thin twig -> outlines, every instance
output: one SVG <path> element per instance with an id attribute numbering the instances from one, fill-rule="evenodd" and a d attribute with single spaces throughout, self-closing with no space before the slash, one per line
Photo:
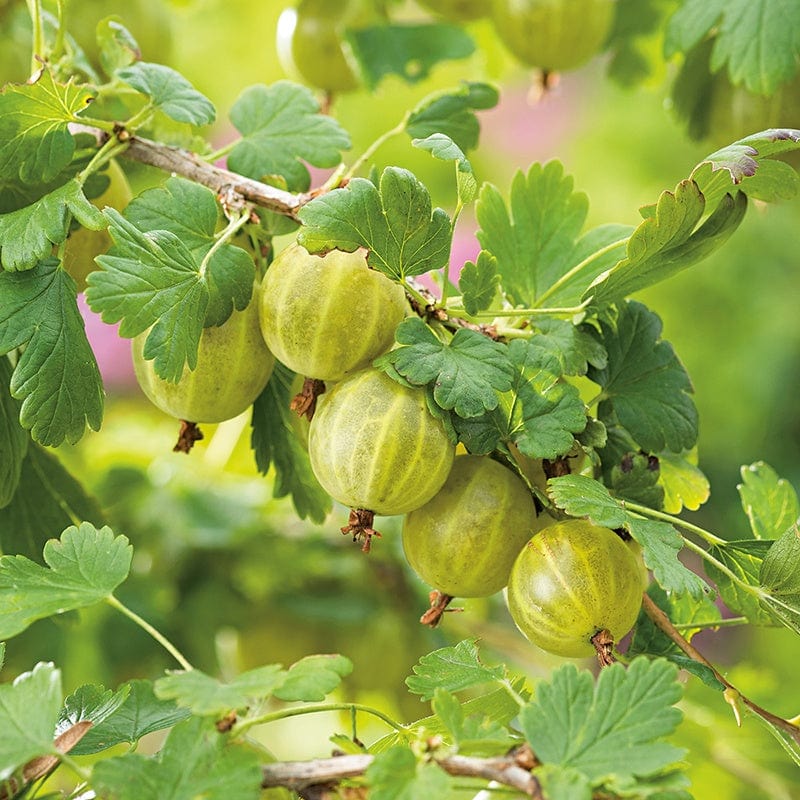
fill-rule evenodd
<path id="1" fill-rule="evenodd" d="M 718 681 L 734 693 L 736 698 L 756 714 L 790 736 L 800 746 L 800 728 L 787 720 L 772 713 L 763 708 L 742 694 L 678 631 L 665 613 L 652 599 L 648 594 L 643 593 L 643 608 L 655 625 L 689 657 L 710 669 Z"/>

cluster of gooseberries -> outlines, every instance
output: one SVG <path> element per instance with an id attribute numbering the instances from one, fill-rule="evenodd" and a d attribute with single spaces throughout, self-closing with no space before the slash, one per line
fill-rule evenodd
<path id="1" fill-rule="evenodd" d="M 603 49 L 612 28 L 617 0 L 416 0 L 420 6 L 445 21 L 462 23 L 481 18 L 489 18 L 500 41 L 520 63 L 540 69 L 545 74 L 573 69 L 585 63 Z M 277 27 L 277 52 L 283 68 L 292 77 L 329 93 L 353 91 L 362 84 L 358 60 L 347 35 L 349 29 L 359 29 L 380 23 L 379 4 L 368 0 L 299 0 L 298 4 L 284 9 Z"/>
<path id="2" fill-rule="evenodd" d="M 409 310 L 403 286 L 369 267 L 364 251 L 311 254 L 295 242 L 276 255 L 246 310 L 235 312 L 222 326 L 203 329 L 196 367 L 174 384 L 158 377 L 144 353 L 145 333 L 133 341 L 136 374 L 146 395 L 167 414 L 195 422 L 215 421 L 239 414 L 251 404 L 267 383 L 276 358 L 311 384 L 323 385 L 327 391 L 315 393 L 307 444 L 310 465 L 321 486 L 338 502 L 351 509 L 349 524 L 342 529 L 369 551 L 372 537 L 381 535 L 372 527 L 374 515 L 405 515 L 401 539 L 406 559 L 415 572 L 432 588 L 430 609 L 421 617 L 424 623 L 435 626 L 452 598 L 488 597 L 506 588 L 507 604 L 519 629 L 533 642 L 558 655 L 583 656 L 595 649 L 599 633 L 615 642 L 633 626 L 641 601 L 643 567 L 637 554 L 612 531 L 579 519 L 560 523 L 536 507 L 532 493 L 521 476 L 490 456 L 457 454 L 441 420 L 430 413 L 424 389 L 402 384 L 371 365 L 375 358 L 393 347 L 395 329 Z"/>

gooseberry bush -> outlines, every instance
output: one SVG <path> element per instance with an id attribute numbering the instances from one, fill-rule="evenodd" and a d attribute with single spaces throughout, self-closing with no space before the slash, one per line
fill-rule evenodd
<path id="1" fill-rule="evenodd" d="M 475 78 L 421 97 L 363 152 L 352 156 L 349 119 L 336 117 L 339 92 L 373 90 L 390 75 L 416 85 L 440 62 L 456 62 L 476 49 L 475 29 L 532 70 L 540 91 L 550 91 L 553 75 L 604 54 L 609 77 L 630 85 L 646 77 L 648 60 L 679 59 L 672 99 L 692 132 L 708 124 L 709 91 L 721 81 L 767 97 L 795 81 L 800 47 L 781 36 L 792 25 L 782 4 L 587 0 L 393 3 L 300 1 L 279 17 L 276 51 L 291 78 L 244 89 L 229 108 L 235 136 L 218 150 L 204 136 L 216 119 L 216 106 L 176 69 L 149 59 L 125 23 L 126 5 L 89 18 L 88 6 L 32 1 L 0 5 L 3 30 L 30 30 L 28 81 L 10 71 L 0 97 L 0 525 L 0 660 L 41 620 L 76 617 L 78 627 L 101 605 L 119 612 L 118 626 L 142 630 L 162 646 L 176 668 L 103 686 L 93 674 L 67 675 L 40 634 L 41 660 L 0 684 L 0 798 L 425 798 L 511 796 L 563 800 L 621 797 L 690 799 L 678 704 L 686 681 L 702 681 L 747 724 L 763 723 L 794 762 L 800 765 L 800 727 L 782 710 L 767 710 L 741 692 L 692 642 L 699 630 L 723 636 L 728 621 L 800 631 L 800 505 L 795 491 L 763 462 L 744 466 L 739 490 L 746 517 L 736 537 L 713 534 L 689 518 L 708 499 L 710 487 L 697 463 L 698 416 L 688 373 L 639 293 L 694 265 L 728 243 L 751 206 L 792 198 L 800 182 L 788 159 L 800 146 L 798 120 L 782 118 L 734 135 L 643 208 L 637 226 L 608 221 L 587 229 L 588 202 L 559 160 L 523 166 L 507 188 L 479 178 L 470 158 L 479 146 L 480 114 L 497 106 L 501 92 L 493 81 Z M 290 497 L 296 517 L 350 537 L 366 562 L 394 547 L 430 591 L 430 607 L 409 605 L 408 614 L 446 635 L 457 599 L 503 595 L 517 647 L 566 659 L 596 656 L 596 662 L 563 662 L 535 679 L 503 654 L 482 652 L 477 634 L 457 642 L 436 638 L 405 680 L 407 691 L 429 705 L 419 718 L 400 722 L 381 708 L 343 699 L 353 665 L 346 654 L 308 653 L 292 664 L 262 663 L 243 670 L 200 670 L 197 659 L 119 597 L 135 575 L 138 544 L 53 453 L 96 431 L 88 452 L 103 445 L 104 386 L 77 301 L 84 287 L 87 305 L 130 342 L 135 373 L 143 394 L 175 422 L 177 459 L 193 458 L 204 427 L 247 415 L 252 463 L 277 498 Z M 331 757 L 278 760 L 270 749 L 270 726 L 291 716 L 342 711 Z M 378 167 L 377 149 L 392 136 L 452 167 L 452 213 L 433 205 L 429 188 L 404 163 Z M 451 247 L 457 221 L 473 206 L 480 253 L 451 271 Z M 386 725 L 385 736 L 362 742 L 359 725 L 371 717 Z M 746 37 L 756 37 L 769 58 L 755 62 Z"/>

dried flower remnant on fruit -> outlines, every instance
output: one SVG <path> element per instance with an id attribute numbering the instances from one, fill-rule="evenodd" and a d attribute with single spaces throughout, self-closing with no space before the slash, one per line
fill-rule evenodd
<path id="1" fill-rule="evenodd" d="M 184 420 L 180 420 L 180 425 L 178 438 L 173 448 L 173 452 L 180 452 L 188 455 L 193 448 L 195 442 L 203 440 L 204 436 L 197 423 Z"/>
<path id="2" fill-rule="evenodd" d="M 290 409 L 300 417 L 304 417 L 310 422 L 313 418 L 316 408 L 318 397 L 326 391 L 326 387 L 324 381 L 305 377 L 301 391 L 294 396 L 290 403 Z"/>
<path id="3" fill-rule="evenodd" d="M 340 529 L 343 535 L 352 535 L 353 542 L 356 543 L 363 540 L 361 550 L 365 553 L 369 553 L 371 549 L 372 537 L 382 538 L 382 534 L 373 527 L 374 517 L 374 513 L 366 509 L 351 509 L 349 515 L 348 524 Z"/>

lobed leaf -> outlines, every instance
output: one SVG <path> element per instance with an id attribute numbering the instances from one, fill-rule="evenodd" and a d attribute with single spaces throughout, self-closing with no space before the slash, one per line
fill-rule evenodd
<path id="1" fill-rule="evenodd" d="M 418 148 L 429 152 L 435 158 L 446 161 L 454 161 L 456 165 L 458 197 L 462 204 L 471 203 L 477 192 L 477 181 L 473 173 L 471 164 L 457 144 L 445 134 L 434 133 L 424 138 L 416 138 L 412 140 L 412 145 Z"/>
<path id="2" fill-rule="evenodd" d="M 407 677 L 405 683 L 412 693 L 420 695 L 422 700 L 432 700 L 437 688 L 444 689 L 451 692 L 456 692 L 473 686 L 501 681 L 505 676 L 505 669 L 502 665 L 491 668 L 486 666 L 481 662 L 475 640 L 464 640 L 453 646 L 441 648 L 421 657 L 417 664 L 413 667 L 413 675 Z"/>
<path id="3" fill-rule="evenodd" d="M 527 740 L 541 762 L 577 770 L 596 788 L 612 777 L 646 777 L 677 766 L 685 751 L 663 742 L 677 727 L 683 715 L 673 706 L 681 697 L 681 688 L 677 680 L 677 669 L 666 661 L 637 658 L 626 669 L 619 663 L 603 670 L 594 686 L 591 674 L 570 664 L 557 669 L 548 681 L 538 683 L 535 697 L 520 712 L 520 723 Z"/>
<path id="4" fill-rule="evenodd" d="M 449 256 L 451 234 L 449 216 L 440 208 L 431 211 L 431 200 L 427 188 L 409 171 L 395 167 L 386 167 L 381 176 L 379 186 L 364 178 L 353 178 L 346 187 L 323 194 L 303 206 L 298 214 L 303 224 L 297 239 L 309 252 L 320 253 L 335 249 L 351 252 L 360 247 L 368 248 L 368 265 L 398 281 L 444 266 Z"/>
<path id="5" fill-rule="evenodd" d="M 601 369 L 593 367 L 588 370 L 588 377 L 603 388 L 603 398 L 598 407 L 598 418 L 608 426 L 616 420 L 625 428 L 640 447 L 651 454 L 665 450 L 680 452 L 694 447 L 698 433 L 698 414 L 690 394 L 693 389 L 688 375 L 668 342 L 661 340 L 661 320 L 641 303 L 630 301 L 620 306 L 616 322 L 601 321 L 597 340 L 608 353 L 608 364 Z"/>
<path id="6" fill-rule="evenodd" d="M 20 421 L 23 427 L 30 430 L 34 439 L 45 445 L 58 446 L 65 440 L 73 444 L 82 436 L 87 425 L 97 431 L 102 421 L 103 407 L 102 383 L 94 354 L 86 338 L 84 323 L 77 306 L 75 283 L 55 259 L 49 259 L 24 273 L 0 272 L 0 355 L 25 345 L 16 365 L 11 381 L 11 395 L 21 400 Z"/>
<path id="7" fill-rule="evenodd" d="M 275 468 L 273 495 L 279 498 L 290 494 L 297 514 L 303 519 L 308 518 L 317 523 L 323 522 L 332 507 L 332 500 L 319 484 L 311 469 L 308 454 L 293 427 L 292 414 L 289 405 L 292 395 L 293 372 L 280 363 L 276 363 L 271 377 L 264 390 L 254 402 L 251 423 L 251 444 L 259 472 L 266 474 L 273 463 Z"/>
<path id="8" fill-rule="evenodd" d="M 125 684 L 113 694 L 109 702 L 110 704 L 127 685 L 128 691 L 124 701 L 109 714 L 95 721 L 94 725 L 71 751 L 72 755 L 86 755 L 96 753 L 125 742 L 133 744 L 147 734 L 170 728 L 190 715 L 190 710 L 179 707 L 172 700 L 161 700 L 155 696 L 152 681 L 141 679 L 134 679 Z"/>
<path id="9" fill-rule="evenodd" d="M 124 683 L 115 691 L 93 684 L 85 684 L 79 687 L 66 698 L 60 712 L 54 735 L 57 737 L 78 723 L 88 721 L 92 723 L 91 731 L 119 711 L 130 695 L 131 688 L 129 684 Z M 77 745 L 69 751 L 75 755 Z"/>
<path id="10" fill-rule="evenodd" d="M 334 167 L 340 162 L 342 151 L 351 148 L 350 136 L 331 116 L 321 113 L 318 101 L 308 88 L 285 80 L 276 82 L 269 86 L 259 85 L 250 87 L 242 93 L 231 108 L 230 120 L 243 137 L 234 146 L 228 158 L 229 169 L 259 180 L 281 175 L 290 191 L 306 191 L 310 183 L 310 176 L 305 163 L 321 168 Z"/>
<path id="11" fill-rule="evenodd" d="M 642 547 L 644 561 L 660 585 L 666 590 L 699 598 L 709 591 L 708 586 L 697 575 L 682 564 L 677 557 L 683 545 L 682 539 L 673 526 L 668 523 L 644 519 L 626 510 L 624 502 L 613 498 L 606 487 L 591 478 L 581 475 L 569 475 L 548 480 L 548 494 L 556 505 L 574 517 L 587 517 L 595 524 L 614 529 L 624 527 Z"/>
<path id="12" fill-rule="evenodd" d="M 405 124 L 406 133 L 414 139 L 424 139 L 437 135 L 442 135 L 451 141 L 462 154 L 477 147 L 479 138 L 480 126 L 475 111 L 490 109 L 498 105 L 499 93 L 495 87 L 485 83 L 473 82 L 463 82 L 459 88 L 437 92 L 423 99 L 409 114 Z"/>
<path id="13" fill-rule="evenodd" d="M 228 683 L 224 683 L 196 669 L 189 671 L 174 671 L 156 681 L 154 688 L 156 696 L 163 700 L 174 700 L 178 706 L 189 709 L 192 713 L 200 716 L 211 715 L 221 716 L 232 710 L 239 710 L 251 705 L 254 701 L 270 697 L 276 687 L 281 685 L 286 675 L 279 665 L 268 665 L 242 673 Z"/>
<path id="14" fill-rule="evenodd" d="M 511 390 L 514 371 L 504 346 L 475 331 L 464 328 L 458 330 L 449 343 L 442 342 L 419 317 L 409 317 L 398 326 L 395 337 L 400 347 L 393 349 L 376 360 L 375 365 L 380 368 L 390 365 L 410 384 L 419 386 L 432 385 L 434 399 L 441 408 L 454 411 L 462 418 L 476 417 L 498 405 L 498 393 Z"/>
<path id="15" fill-rule="evenodd" d="M 530 307 L 537 306 L 537 302 L 573 265 L 570 256 L 587 215 L 588 201 L 585 194 L 573 192 L 573 178 L 564 174 L 563 166 L 556 160 L 543 165 L 534 163 L 526 174 L 520 171 L 513 178 L 508 208 L 497 188 L 487 183 L 482 187 L 476 207 L 477 220 L 480 226 L 477 236 L 481 246 L 496 258 L 503 289 L 514 303 Z"/>
<path id="16" fill-rule="evenodd" d="M 321 701 L 340 684 L 342 678 L 349 674 L 353 668 L 352 662 L 345 657 L 337 654 L 310 655 L 296 662 L 290 667 L 283 680 L 274 690 L 274 696 L 285 701 L 299 701 L 306 702 Z"/>
<path id="17" fill-rule="evenodd" d="M 576 387 L 560 379 L 561 369 L 556 357 L 545 349 L 536 346 L 535 339 L 526 341 L 515 339 L 507 346 L 507 354 L 515 372 L 510 390 L 501 394 L 496 408 L 478 417 L 467 419 L 455 418 L 454 423 L 461 439 L 472 453 L 489 454 L 502 443 L 514 443 L 524 455 L 534 458 L 554 458 L 566 454 L 573 445 L 576 434 L 584 430 L 587 423 L 586 410 Z"/>
<path id="18" fill-rule="evenodd" d="M 0 553 L 23 555 L 34 561 L 42 562 L 42 549 L 53 531 L 64 530 L 77 519 L 87 521 L 99 528 L 105 523 L 105 517 L 96 499 L 88 494 L 84 487 L 69 473 L 56 456 L 37 443 L 29 441 L 26 434 L 27 446 L 18 484 L 11 500 L 4 508 L 0 508 Z"/>
<path id="19" fill-rule="evenodd" d="M 68 129 L 68 122 L 79 120 L 78 114 L 93 98 L 93 93 L 85 87 L 70 82 L 65 84 L 57 82 L 50 70 L 43 68 L 31 83 L 6 85 L 0 93 L 0 179 L 12 183 L 32 184 L 49 182 L 70 163 L 75 151 L 75 141 Z"/>
<path id="20" fill-rule="evenodd" d="M 51 539 L 45 544 L 43 555 L 47 567 L 40 566 L 24 556 L 0 556 L 0 606 L 5 610 L 0 619 L 0 639 L 10 638 L 23 631 L 37 620 L 95 604 L 110 596 L 118 585 L 127 578 L 133 551 L 125 536 L 115 536 L 107 526 L 98 530 L 90 523 L 84 522 L 79 527 L 66 528 L 59 540 Z"/>
<path id="21" fill-rule="evenodd" d="M 658 454 L 660 470 L 659 482 L 664 490 L 664 502 L 663 507 L 666 512 L 672 514 L 678 514 L 684 507 L 695 512 L 701 505 L 707 501 L 710 495 L 710 485 L 708 479 L 698 467 L 696 449 L 687 453 L 683 454 L 668 452 L 662 452 Z"/>
<path id="22" fill-rule="evenodd" d="M 0 356 L 0 524 L 5 512 L 1 511 L 12 502 L 19 486 L 30 438 L 19 423 L 20 403 L 10 394 L 10 385 L 13 369 L 8 357 Z M 2 531 L 7 529 L 1 524 L 0 525 L 0 550 L 8 552 Z"/>
<path id="23" fill-rule="evenodd" d="M 437 687 L 432 703 L 432 709 L 461 755 L 476 755 L 489 756 L 506 753 L 515 742 L 506 725 L 498 722 L 487 715 L 467 714 L 462 703 L 451 692 Z"/>
<path id="24" fill-rule="evenodd" d="M 768 610 L 788 627 L 796 632 L 800 633 L 800 568 L 800 531 L 796 521 L 769 549 L 760 567 L 759 578 L 761 585 L 768 594 L 762 601 Z"/>
<path id="25" fill-rule="evenodd" d="M 434 66 L 442 61 L 465 58 L 473 53 L 475 46 L 473 40 L 460 26 L 442 23 L 428 24 L 400 23 L 385 23 L 378 25 L 353 29 L 346 31 L 346 38 L 352 48 L 360 68 L 359 72 L 368 88 L 373 90 L 383 78 L 392 74 L 401 76 L 407 83 L 415 83 L 426 78 Z"/>
<path id="26" fill-rule="evenodd" d="M 32 671 L 20 674 L 12 683 L 0 684 L 0 782 L 6 781 L 22 766 L 35 757 L 52 752 L 55 727 L 62 701 L 61 673 L 52 663 L 38 663 Z"/>
<path id="27" fill-rule="evenodd" d="M 12 271 L 30 270 L 52 253 L 53 245 L 62 243 L 69 233 L 70 221 L 73 215 L 85 227 L 95 230 L 105 229 L 107 223 L 98 209 L 85 198 L 82 185 L 77 179 L 73 179 L 50 192 L 32 204 L 0 216 L 0 263 L 5 270 Z"/>
<path id="28" fill-rule="evenodd" d="M 115 77 L 150 98 L 150 103 L 173 120 L 197 126 L 208 125 L 216 120 L 216 111 L 211 101 L 198 91 L 194 87 L 183 75 L 171 68 L 161 64 L 138 61 L 129 66 L 116 70 Z"/>
<path id="29" fill-rule="evenodd" d="M 187 800 L 201 797 L 205 800 L 257 800 L 261 795 L 261 772 L 258 753 L 247 746 L 232 742 L 217 731 L 212 722 L 201 717 L 193 717 L 179 723 L 172 729 L 158 754 L 151 759 L 136 752 L 100 761 L 93 767 L 91 783 L 103 796 L 110 796 L 118 800 Z"/>
<path id="30" fill-rule="evenodd" d="M 740 471 L 744 483 L 737 485 L 743 508 L 749 520 L 754 539 L 777 539 L 796 523 L 800 514 L 800 502 L 794 488 L 785 480 L 780 478 L 772 468 L 763 462 L 756 462 L 748 466 L 743 466 Z"/>
<path id="31" fill-rule="evenodd" d="M 565 375 L 585 375 L 589 364 L 602 369 L 607 365 L 607 354 L 603 345 L 592 336 L 587 327 L 576 326 L 572 322 L 554 318 L 546 318 L 535 322 L 536 335 L 531 339 L 531 346 L 546 350 L 557 358 Z"/>
<path id="32" fill-rule="evenodd" d="M 370 790 L 369 796 L 373 800 L 423 800 L 423 798 L 436 798 L 448 796 L 451 786 L 451 778 L 434 763 L 419 761 L 412 750 L 406 745 L 397 745 L 375 756 L 365 773 L 365 777 Z"/>
<path id="33" fill-rule="evenodd" d="M 459 277 L 459 287 L 467 314 L 473 315 L 490 308 L 495 297 L 500 284 L 500 277 L 497 270 L 497 259 L 487 251 L 481 250 L 478 255 L 476 262 L 468 261 L 464 264 Z"/>

